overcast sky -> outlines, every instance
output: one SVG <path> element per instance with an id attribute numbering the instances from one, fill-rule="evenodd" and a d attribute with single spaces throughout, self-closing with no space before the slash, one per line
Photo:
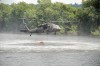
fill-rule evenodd
<path id="1" fill-rule="evenodd" d="M 37 0 L 0 0 L 0 3 L 3 3 L 10 4 L 14 2 L 15 3 L 22 2 L 23 1 L 27 3 L 32 3 L 37 4 Z M 82 0 L 51 0 L 53 3 L 58 2 L 66 3 L 67 4 L 71 4 L 69 3 L 75 4 L 76 3 L 81 4 Z"/>

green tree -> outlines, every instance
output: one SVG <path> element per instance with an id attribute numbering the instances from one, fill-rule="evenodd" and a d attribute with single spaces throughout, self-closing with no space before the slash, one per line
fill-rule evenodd
<path id="1" fill-rule="evenodd" d="M 83 4 L 83 6 L 87 8 L 87 7 L 93 11 L 95 12 L 92 12 L 96 15 L 94 16 L 98 18 L 95 19 L 97 26 L 100 26 L 100 0 L 86 0 Z"/>
<path id="2" fill-rule="evenodd" d="M 78 28 L 79 34 L 86 35 L 90 35 L 91 33 L 92 28 L 93 24 L 92 17 L 90 14 L 90 12 L 88 12 L 89 10 L 85 8 L 83 9 L 79 9 L 78 12 L 77 16 L 79 23 L 78 24 Z"/>
<path id="3" fill-rule="evenodd" d="M 7 20 L 8 22 L 8 17 L 10 16 L 11 10 L 10 6 L 6 4 L 0 3 L 0 30 L 3 30 L 6 25 Z"/>

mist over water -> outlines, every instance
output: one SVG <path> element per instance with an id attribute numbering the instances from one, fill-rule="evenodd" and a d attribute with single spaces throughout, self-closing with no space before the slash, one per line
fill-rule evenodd
<path id="1" fill-rule="evenodd" d="M 5 33 L 1 33 L 0 36 L 0 66 L 100 66 L 100 39 L 98 38 L 91 37 L 85 36 L 75 36 L 59 35 L 53 35 L 37 34 L 33 34 L 30 38 L 29 34 L 24 34 L 18 33 L 20 34 Z"/>
<path id="2" fill-rule="evenodd" d="M 22 33 L 18 34 L 14 34 L 8 33 L 9 34 L 5 33 L 1 33 L 0 36 L 1 36 L 0 39 L 0 51 L 2 52 L 6 51 L 7 52 L 16 52 L 14 51 L 19 52 L 32 52 L 30 51 L 36 52 L 51 51 L 61 51 L 74 50 L 72 51 L 79 50 L 100 50 L 100 39 L 98 38 L 89 37 L 83 36 L 73 36 L 57 35 L 53 35 L 37 34 L 33 34 L 30 38 L 29 34 L 20 34 Z"/>

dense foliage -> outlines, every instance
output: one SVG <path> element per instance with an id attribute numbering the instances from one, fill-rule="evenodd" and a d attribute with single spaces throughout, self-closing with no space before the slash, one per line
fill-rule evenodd
<path id="1" fill-rule="evenodd" d="M 35 4 L 28 4 L 24 2 L 21 2 L 17 4 L 14 3 L 10 5 L 6 4 L 0 3 L 0 31 L 18 31 L 23 28 L 24 28 L 22 21 L 21 17 L 22 18 L 25 18 L 25 21 L 29 24 L 27 25 L 31 28 L 34 28 L 39 25 L 43 23 L 52 22 L 56 23 L 56 24 L 60 25 L 61 29 L 62 27 L 61 33 L 72 33 L 85 35 L 88 34 L 86 35 L 96 34 L 97 31 L 98 35 L 100 34 L 100 26 L 99 28 L 100 24 L 100 5 L 98 3 L 99 0 L 96 1 L 98 2 L 94 2 L 97 0 L 87 0 L 87 1 L 83 3 L 83 7 L 79 7 L 78 5 L 78 7 L 67 4 L 59 3 L 60 2 L 55 3 L 51 3 L 51 0 L 38 0 L 38 4 L 37 5 Z M 94 3 L 91 3 L 92 2 Z"/>

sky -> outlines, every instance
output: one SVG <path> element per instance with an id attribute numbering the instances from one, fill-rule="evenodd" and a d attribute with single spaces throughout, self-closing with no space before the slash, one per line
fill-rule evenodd
<path id="1" fill-rule="evenodd" d="M 23 1 L 27 3 L 32 3 L 37 4 L 37 0 L 0 0 L 0 3 L 10 4 L 13 3 L 18 3 Z M 51 0 L 52 3 L 59 2 L 61 2 L 67 4 L 75 4 L 76 3 L 81 4 L 82 0 Z"/>

